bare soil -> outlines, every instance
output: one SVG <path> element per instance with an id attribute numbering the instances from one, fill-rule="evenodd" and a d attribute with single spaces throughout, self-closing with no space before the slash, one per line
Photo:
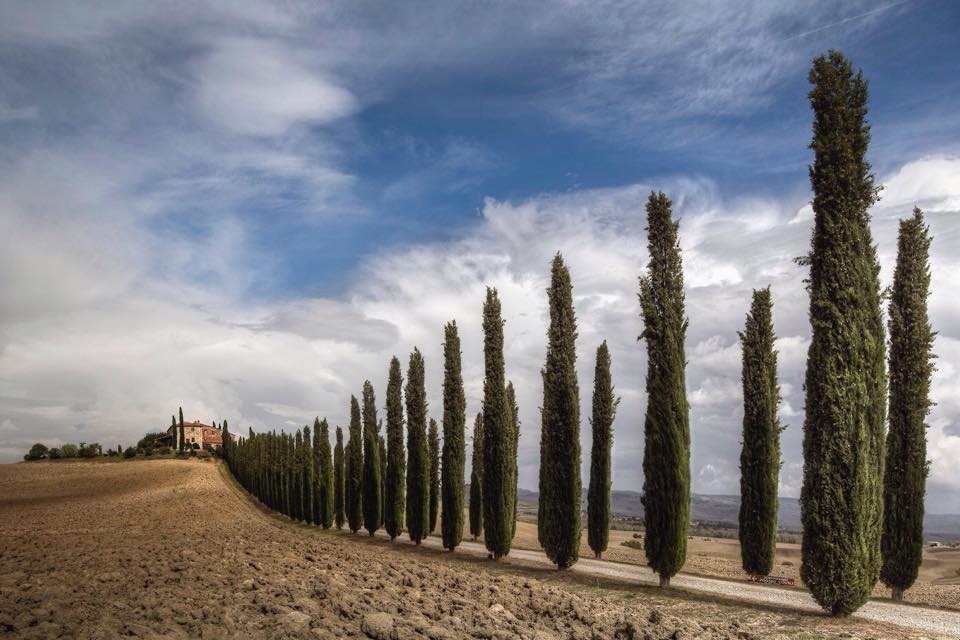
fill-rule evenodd
<path id="1" fill-rule="evenodd" d="M 213 461 L 168 459 L 103 463 L 86 461 L 0 465 L 0 636 L 31 638 L 340 638 L 575 638 L 921 638 L 907 629 L 769 607 L 746 607 L 716 598 L 667 592 L 611 579 L 593 578 L 531 566 L 490 562 L 465 554 L 451 554 L 397 542 L 298 525 L 259 509 Z"/>

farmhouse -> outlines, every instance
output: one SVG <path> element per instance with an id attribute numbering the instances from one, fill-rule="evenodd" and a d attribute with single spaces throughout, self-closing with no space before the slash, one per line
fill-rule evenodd
<path id="1" fill-rule="evenodd" d="M 209 449 L 219 448 L 222 444 L 222 433 L 219 427 L 204 424 L 198 421 L 184 423 L 184 440 L 188 448 Z M 178 442 L 179 425 L 171 425 L 162 439 L 162 443 L 168 446 L 176 447 Z"/>

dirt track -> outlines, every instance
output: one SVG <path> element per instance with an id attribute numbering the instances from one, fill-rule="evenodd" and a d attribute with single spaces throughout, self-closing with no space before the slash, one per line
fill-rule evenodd
<path id="1" fill-rule="evenodd" d="M 1 465 L 0 474 L 0 636 L 35 638 L 189 638 L 456 638 L 787 638 L 814 631 L 821 637 L 922 637 L 899 627 L 847 621 L 660 593 L 637 586 L 592 586 L 595 581 L 547 570 L 475 560 L 469 553 L 443 554 L 433 550 L 296 526 L 262 512 L 224 478 L 215 463 L 192 460 L 155 460 L 111 463 L 84 462 Z"/>

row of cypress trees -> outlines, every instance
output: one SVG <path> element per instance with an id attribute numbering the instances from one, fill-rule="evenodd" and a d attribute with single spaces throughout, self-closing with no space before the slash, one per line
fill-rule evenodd
<path id="1" fill-rule="evenodd" d="M 919 210 L 901 224 L 889 319 L 889 430 L 886 434 L 887 368 L 878 261 L 870 232 L 868 208 L 877 200 L 877 188 L 865 156 L 870 136 L 866 121 L 867 83 L 842 55 L 833 51 L 815 59 L 810 73 L 814 161 L 809 173 L 813 190 L 814 229 L 810 253 L 797 261 L 809 268 L 811 337 L 805 385 L 802 578 L 819 604 L 835 614 L 848 614 L 863 604 L 879 577 L 899 596 L 915 580 L 920 561 L 926 465 L 925 418 L 928 411 L 934 334 L 927 319 L 929 231 Z M 325 521 L 321 505 L 331 501 L 334 521 L 357 532 L 363 523 L 371 535 L 382 525 L 394 539 L 405 523 L 411 539 L 418 543 L 435 527 L 440 500 L 443 547 L 454 550 L 463 537 L 465 408 L 458 327 L 451 321 L 444 328 L 443 446 L 433 419 L 428 432 L 423 359 L 417 348 L 411 353 L 404 395 L 398 359 L 391 359 L 388 384 L 386 446 L 382 448 L 372 386 L 364 383 L 363 415 L 354 397 L 346 448 L 339 427 L 333 459 L 306 455 L 310 433 L 252 435 L 232 448 L 228 459 L 241 481 L 266 503 L 297 519 Z M 669 197 L 652 192 L 646 204 L 649 261 L 638 287 L 647 357 L 643 504 L 647 561 L 665 586 L 685 562 L 690 498 L 690 435 L 685 383 L 687 325 L 678 229 Z M 558 253 L 552 262 L 541 431 L 538 536 L 547 555 L 561 570 L 577 561 L 581 527 L 580 426 L 576 354 L 577 329 L 569 271 Z M 744 415 L 741 460 L 740 537 L 744 570 L 764 575 L 772 569 L 776 545 L 781 426 L 777 413 L 780 397 L 770 288 L 755 290 L 741 339 Z M 469 503 L 469 535 L 482 536 L 492 559 L 508 555 L 516 528 L 518 415 L 515 392 L 505 376 L 501 304 L 496 290 L 488 287 L 483 307 L 484 369 L 483 410 L 475 416 Z M 593 435 L 587 509 L 588 543 L 598 558 L 607 547 L 610 507 L 610 456 L 616 403 L 611 380 L 609 351 L 605 342 L 597 350 L 591 424 Z M 402 394 L 406 400 L 407 452 L 404 448 Z M 317 492 L 325 490 L 327 474 L 333 497 L 319 501 Z"/>

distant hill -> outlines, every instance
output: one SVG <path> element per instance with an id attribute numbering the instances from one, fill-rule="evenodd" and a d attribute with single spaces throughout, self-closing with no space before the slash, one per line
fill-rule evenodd
<path id="1" fill-rule="evenodd" d="M 691 494 L 691 521 L 722 523 L 731 527 L 737 527 L 740 498 L 736 495 Z M 960 514 L 926 514 L 924 521 L 925 539 L 943 542 L 960 542 Z M 643 517 L 643 512 L 640 493 L 635 491 L 613 490 L 611 498 L 612 513 L 635 517 Z M 794 498 L 781 497 L 778 518 L 778 524 L 781 529 L 792 531 L 801 531 L 800 507 L 799 500 Z M 520 489 L 519 496 L 522 507 L 535 512 L 538 498 L 538 492 Z M 586 506 L 586 491 L 584 491 L 582 505 Z"/>

